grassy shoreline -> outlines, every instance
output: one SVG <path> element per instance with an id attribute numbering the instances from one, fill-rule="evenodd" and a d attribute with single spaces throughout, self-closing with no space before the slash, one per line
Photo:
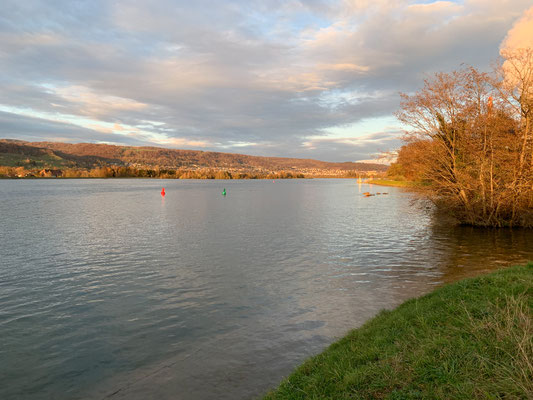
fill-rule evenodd
<path id="1" fill-rule="evenodd" d="M 386 179 L 370 179 L 365 182 L 365 183 L 384 186 L 413 188 L 418 186 L 415 182 L 409 181 L 388 180 Z"/>
<path id="2" fill-rule="evenodd" d="M 533 398 L 533 293 L 533 262 L 525 266 L 511 267 L 476 278 L 471 278 L 443 286 L 424 296 L 407 301 L 392 311 L 384 311 L 361 327 L 353 331 L 320 354 L 308 360 L 298 368 L 275 390 L 266 395 L 265 399 L 492 399 L 500 398 L 519 399 Z"/>

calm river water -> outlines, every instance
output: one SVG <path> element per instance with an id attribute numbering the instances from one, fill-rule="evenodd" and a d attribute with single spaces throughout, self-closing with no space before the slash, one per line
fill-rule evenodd
<path id="1" fill-rule="evenodd" d="M 456 227 L 436 221 L 429 210 L 413 204 L 413 195 L 401 189 L 360 185 L 351 180 L 223 181 L 125 180 L 0 180 L 0 399 L 251 399 L 274 386 L 298 364 L 385 308 L 391 308 L 408 298 L 420 295 L 443 283 L 533 259 L 533 232 L 524 230 L 487 230 Z M 365 191 L 390 193 L 368 198 L 361 196 Z M 166 187 L 166 198 L 159 196 L 162 185 Z M 227 197 L 220 195 L 225 186 Z"/>

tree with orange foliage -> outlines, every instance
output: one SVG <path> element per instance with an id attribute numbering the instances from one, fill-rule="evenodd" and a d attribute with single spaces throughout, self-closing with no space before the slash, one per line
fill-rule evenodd
<path id="1" fill-rule="evenodd" d="M 526 51 L 509 53 L 498 75 L 491 75 L 469 68 L 449 73 L 440 73 L 430 80 L 426 80 L 423 89 L 411 96 L 403 94 L 401 108 L 397 115 L 400 121 L 411 128 L 404 136 L 408 143 L 399 150 L 398 162 L 405 174 L 428 183 L 425 188 L 426 194 L 439 208 L 449 212 L 464 224 L 484 226 L 522 226 L 533 227 L 533 142 L 532 129 L 533 51 Z M 509 79 L 509 70 L 514 72 L 513 79 Z M 525 161 L 531 156 L 531 163 Z"/>

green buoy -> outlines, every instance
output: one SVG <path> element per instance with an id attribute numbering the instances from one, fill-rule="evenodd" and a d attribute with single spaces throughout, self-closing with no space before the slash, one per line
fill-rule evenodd
<path id="1" fill-rule="evenodd" d="M 222 192 L 222 195 L 225 196 L 226 196 L 226 189 L 224 188 Z"/>

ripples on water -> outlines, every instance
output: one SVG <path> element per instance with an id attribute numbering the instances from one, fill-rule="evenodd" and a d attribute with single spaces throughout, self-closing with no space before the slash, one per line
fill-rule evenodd
<path id="1" fill-rule="evenodd" d="M 117 398 L 244 399 L 256 396 L 276 385 L 297 364 L 383 309 L 392 307 L 439 284 L 533 259 L 533 232 L 522 230 L 490 230 L 455 227 L 435 221 L 430 211 L 413 204 L 413 195 L 401 189 L 363 186 L 349 180 L 247 181 L 79 180 L 24 180 L 0 182 L 0 399 L 90 399 Z M 363 198 L 362 191 L 389 191 L 389 195 Z M 161 185 L 167 189 L 166 199 L 159 195 Z M 220 196 L 223 186 L 229 191 L 226 197 Z"/>

